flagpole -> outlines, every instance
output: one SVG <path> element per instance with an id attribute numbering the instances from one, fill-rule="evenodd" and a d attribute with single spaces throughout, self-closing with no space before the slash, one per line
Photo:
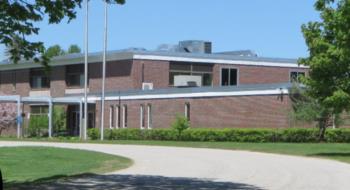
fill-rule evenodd
<path id="1" fill-rule="evenodd" d="M 100 130 L 101 140 L 105 139 L 104 138 L 104 120 L 105 102 L 105 88 L 106 62 L 107 41 L 107 18 L 108 4 L 106 0 L 105 0 L 104 15 L 104 40 L 103 44 L 104 44 L 103 50 L 103 54 L 102 73 L 102 85 L 101 104 L 101 123 Z"/>
<path id="2" fill-rule="evenodd" d="M 84 39 L 85 43 L 85 50 L 84 69 L 84 120 L 83 139 L 86 140 L 87 140 L 88 116 L 88 101 L 87 97 L 88 79 L 88 0 L 85 0 L 85 41 Z"/>

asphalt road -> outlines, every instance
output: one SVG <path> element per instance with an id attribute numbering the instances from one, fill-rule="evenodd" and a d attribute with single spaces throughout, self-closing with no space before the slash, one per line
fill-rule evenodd
<path id="1" fill-rule="evenodd" d="M 302 189 L 309 190 L 346 190 L 350 189 L 350 165 L 335 161 L 323 159 L 301 157 L 273 154 L 251 152 L 247 151 L 237 151 L 210 149 L 186 148 L 151 146 L 94 144 L 58 143 L 24 142 L 20 142 L 0 141 L 0 146 L 48 146 L 79 149 L 89 150 L 124 156 L 134 160 L 134 165 L 127 169 L 104 175 L 92 175 L 36 185 L 32 187 L 24 186 L 18 188 L 45 189 L 94 189 L 98 190 L 107 189 L 126 189 L 130 190 L 137 189 L 201 189 L 272 189 L 285 190 L 289 189 L 302 190 Z"/>

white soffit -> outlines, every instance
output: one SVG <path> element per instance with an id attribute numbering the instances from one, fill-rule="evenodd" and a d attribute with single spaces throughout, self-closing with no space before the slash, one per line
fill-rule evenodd
<path id="1" fill-rule="evenodd" d="M 299 65 L 296 63 L 285 63 L 271 62 L 253 61 L 235 60 L 215 59 L 196 58 L 180 57 L 167 56 L 151 55 L 145 55 L 135 54 L 132 59 L 158 60 L 165 61 L 170 61 L 191 62 L 203 62 L 207 63 L 224 64 L 242 65 L 259 66 L 279 67 L 298 68 L 303 68 L 307 69 L 308 67 L 307 66 Z"/>

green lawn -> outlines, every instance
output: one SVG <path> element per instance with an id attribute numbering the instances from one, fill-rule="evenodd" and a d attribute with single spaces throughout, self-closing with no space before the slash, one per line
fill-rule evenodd
<path id="1" fill-rule="evenodd" d="M 105 141 L 102 142 L 98 140 L 94 141 L 65 140 L 51 139 L 53 140 L 43 139 L 40 140 L 36 139 L 24 139 L 30 141 L 45 141 L 60 142 L 83 143 L 97 143 L 120 144 L 149 145 L 166 146 L 188 147 L 203 148 L 225 149 L 232 150 L 246 150 L 251 151 L 273 153 L 293 155 L 302 156 L 323 158 L 336 160 L 344 162 L 350 163 L 350 143 L 246 143 L 224 142 L 192 142 L 170 141 L 139 141 L 127 140 Z M 14 140 L 16 139 L 3 139 L 5 140 Z M 4 138 L 0 138 L 1 140 Z"/>
<path id="2" fill-rule="evenodd" d="M 61 177 L 71 176 L 80 174 L 95 173 L 101 173 L 113 171 L 120 169 L 126 168 L 132 164 L 132 161 L 126 158 L 112 155 L 89 151 L 58 148 L 36 147 L 0 147 L 0 165 L 5 183 L 14 185 L 27 182 L 32 182 L 58 178 Z"/>

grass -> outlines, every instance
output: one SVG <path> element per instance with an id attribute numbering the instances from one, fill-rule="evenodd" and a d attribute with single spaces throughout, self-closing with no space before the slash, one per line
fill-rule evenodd
<path id="1" fill-rule="evenodd" d="M 3 177 L 6 184 L 14 185 L 22 183 L 44 181 L 50 179 L 54 179 L 62 177 L 67 177 L 81 174 L 96 173 L 103 173 L 126 168 L 132 164 L 132 161 L 126 158 L 107 154 L 89 151 L 58 148 L 38 147 L 0 147 L 0 167 L 2 171 Z"/>
<path id="2" fill-rule="evenodd" d="M 343 162 L 350 163 L 350 143 L 247 143 L 225 142 L 195 142 L 173 141 L 138 141 L 130 140 L 100 141 L 82 141 L 74 139 L 73 140 L 45 139 L 24 139 L 31 141 L 45 141 L 60 142 L 83 143 L 96 143 L 119 144 L 146 145 L 163 146 L 189 147 L 200 148 L 212 148 L 216 149 L 239 150 L 246 150 L 250 151 L 272 153 L 292 155 L 300 156 L 315 157 L 322 158 L 331 159 Z M 12 138 L 6 140 L 16 140 Z"/>

